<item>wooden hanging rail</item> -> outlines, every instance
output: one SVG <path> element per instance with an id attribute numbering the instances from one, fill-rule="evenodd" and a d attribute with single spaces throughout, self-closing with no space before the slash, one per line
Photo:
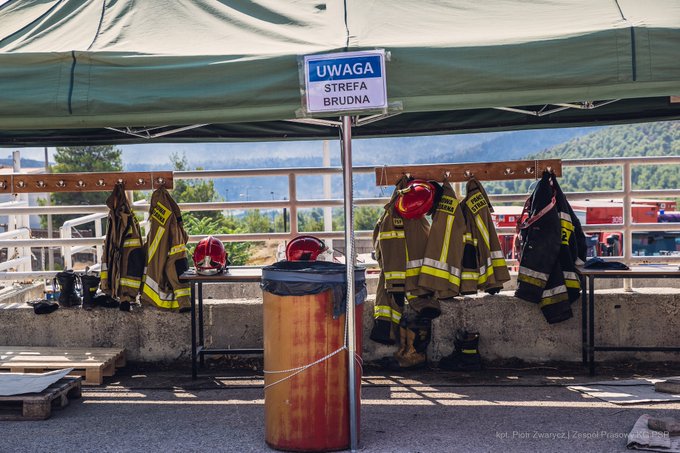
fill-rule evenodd
<path id="1" fill-rule="evenodd" d="M 421 179 L 441 181 L 446 178 L 451 182 L 464 182 L 474 176 L 478 179 L 484 181 L 514 180 L 523 179 L 538 179 L 544 170 L 553 171 L 559 178 L 562 174 L 562 166 L 561 159 L 545 159 L 543 160 L 531 160 L 473 163 L 412 165 L 400 166 L 384 166 L 375 168 L 376 180 L 376 185 L 380 186 L 393 185 L 404 175 Z"/>
<path id="2" fill-rule="evenodd" d="M 81 173 L 26 174 L 16 174 L 0 175 L 0 194 L 7 193 L 77 192 L 111 191 L 116 184 L 122 182 L 126 190 L 152 190 L 164 185 L 168 189 L 173 188 L 173 171 L 159 171 L 157 172 L 115 172 Z"/>

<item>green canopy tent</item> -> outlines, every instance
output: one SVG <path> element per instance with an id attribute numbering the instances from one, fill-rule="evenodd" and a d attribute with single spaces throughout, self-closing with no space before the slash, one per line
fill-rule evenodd
<path id="1" fill-rule="evenodd" d="M 96 1 L 74 0 L 8 0 L 0 8 L 0 146 L 21 146 L 143 142 L 149 140 L 177 142 L 335 138 L 340 127 L 343 134 L 347 255 L 352 258 L 351 137 L 429 134 L 642 121 L 680 118 L 680 103 L 670 96 L 680 94 L 680 3 L 674 0 L 556 0 L 521 2 L 502 0 L 477 1 L 299 0 L 212 0 L 171 2 L 159 0 Z M 360 117 L 330 115 L 331 120 L 304 117 L 301 100 L 299 62 L 301 55 L 383 48 L 390 55 L 386 68 L 389 109 Z M 354 275 L 348 267 L 350 290 Z M 356 426 L 351 447 L 356 448 Z"/>
<path id="2" fill-rule="evenodd" d="M 151 137 L 168 141 L 311 139 L 337 136 L 336 128 L 288 122 L 300 116 L 301 102 L 298 72 L 299 56 L 316 53 L 383 48 L 391 55 L 387 65 L 388 97 L 395 115 L 356 129 L 354 136 L 411 135 L 669 119 L 680 118 L 680 103 L 671 103 L 669 95 L 680 95 L 680 4 L 674 0 L 575 0 L 522 2 L 465 0 L 408 2 L 383 0 L 221 1 L 214 0 L 169 2 L 159 0 L 95 1 L 9 0 L 0 9 L 0 146 L 139 142 Z"/>

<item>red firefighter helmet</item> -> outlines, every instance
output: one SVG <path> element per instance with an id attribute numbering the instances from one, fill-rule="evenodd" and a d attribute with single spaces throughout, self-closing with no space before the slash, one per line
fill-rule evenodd
<path id="1" fill-rule="evenodd" d="M 315 261 L 319 255 L 326 250 L 326 244 L 320 239 L 310 235 L 303 235 L 295 238 L 288 243 L 286 247 L 286 260 L 291 261 Z"/>
<path id="2" fill-rule="evenodd" d="M 224 246 L 221 241 L 211 236 L 209 236 L 199 241 L 193 254 L 193 260 L 198 274 L 205 275 L 214 275 L 221 272 L 225 268 L 227 261 L 227 255 Z"/>
<path id="3" fill-rule="evenodd" d="M 427 214 L 432 209 L 436 191 L 435 187 L 429 182 L 421 179 L 415 179 L 408 182 L 405 188 L 399 190 L 399 194 L 396 201 L 395 208 L 401 217 L 407 219 L 415 219 L 420 218 Z"/>

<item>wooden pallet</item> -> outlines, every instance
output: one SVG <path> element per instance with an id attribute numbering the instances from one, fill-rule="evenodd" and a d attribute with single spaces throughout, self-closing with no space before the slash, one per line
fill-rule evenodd
<path id="1" fill-rule="evenodd" d="M 50 417 L 53 408 L 62 408 L 68 405 L 70 399 L 76 399 L 81 397 L 81 385 L 82 377 L 69 376 L 61 379 L 40 393 L 32 393 L 20 395 L 6 396 L 0 396 L 0 421 L 15 420 L 43 420 Z"/>
<path id="2" fill-rule="evenodd" d="M 0 370 L 15 372 L 40 372 L 68 368 L 74 369 L 71 375 L 83 376 L 85 385 L 102 385 L 104 377 L 113 376 L 116 368 L 124 366 L 126 362 L 124 350 L 115 348 L 70 348 L 48 347 L 4 346 L 0 346 Z"/>

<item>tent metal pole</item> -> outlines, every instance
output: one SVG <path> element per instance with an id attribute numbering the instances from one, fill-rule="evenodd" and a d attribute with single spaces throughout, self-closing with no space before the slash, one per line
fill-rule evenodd
<path id="1" fill-rule="evenodd" d="M 350 444 L 351 452 L 356 451 L 358 447 L 357 404 L 356 374 L 355 355 L 356 351 L 355 334 L 355 282 L 354 277 L 355 255 L 353 212 L 352 158 L 351 149 L 352 125 L 350 116 L 343 116 L 341 129 L 342 145 L 342 155 L 344 198 L 345 224 L 345 252 L 347 287 L 346 321 L 347 329 L 348 364 L 348 387 L 349 409 Z"/>

